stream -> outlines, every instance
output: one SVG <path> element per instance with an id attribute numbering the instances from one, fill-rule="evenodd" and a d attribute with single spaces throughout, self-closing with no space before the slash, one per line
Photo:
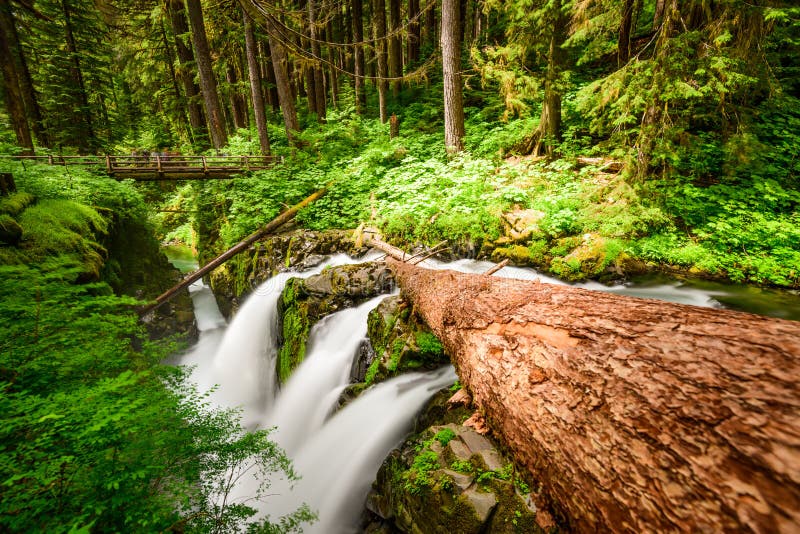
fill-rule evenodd
<path id="1" fill-rule="evenodd" d="M 286 281 L 292 277 L 309 277 L 326 267 L 374 260 L 382 255 L 371 253 L 357 260 L 341 254 L 330 257 L 314 268 L 300 273 L 282 273 L 257 286 L 228 325 L 221 315 L 209 287 L 201 279 L 190 287 L 200 336 L 194 348 L 170 362 L 192 366 L 192 378 L 202 391 L 212 391 L 211 400 L 223 407 L 242 407 L 242 424 L 251 429 L 277 427 L 271 437 L 284 448 L 302 479 L 294 485 L 285 480 L 273 480 L 268 499 L 250 504 L 258 510 L 259 517 L 269 517 L 275 521 L 306 503 L 320 518 L 303 532 L 333 533 L 355 532 L 367 493 L 384 458 L 408 433 L 416 415 L 436 392 L 457 380 L 451 365 L 428 373 L 409 373 L 375 385 L 335 414 L 330 415 L 342 390 L 348 385 L 351 366 L 359 345 L 366 336 L 367 315 L 384 296 L 327 316 L 311 328 L 306 358 L 283 387 L 278 387 L 275 370 L 276 356 L 277 302 Z M 800 297 L 794 293 L 699 281 L 685 282 L 654 276 L 610 287 L 591 281 L 578 287 L 716 308 L 727 307 L 800 321 Z M 434 262 L 437 268 L 481 273 L 495 264 L 486 261 L 458 260 L 451 263 Z M 529 269 L 506 267 L 495 275 L 565 284 Z M 197 268 L 190 252 L 173 247 L 165 251 L 174 265 L 185 271 Z M 257 481 L 245 477 L 228 498 L 230 502 L 244 501 L 254 494 Z"/>

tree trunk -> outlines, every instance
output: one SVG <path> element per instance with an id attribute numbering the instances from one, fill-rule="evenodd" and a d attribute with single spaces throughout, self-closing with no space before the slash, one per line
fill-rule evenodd
<path id="1" fill-rule="evenodd" d="M 72 79 L 75 84 L 75 88 L 78 92 L 78 98 L 80 106 L 80 117 L 85 127 L 85 131 L 79 139 L 72 140 L 84 152 L 90 151 L 97 147 L 98 143 L 94 130 L 93 122 L 86 88 L 80 62 L 80 57 L 73 31 L 71 19 L 71 12 L 65 0 L 61 0 L 61 5 L 64 18 L 65 37 L 67 48 L 71 61 L 70 74 Z"/>
<path id="2" fill-rule="evenodd" d="M 800 323 L 742 313 L 634 298 L 564 286 L 432 270 L 391 262 L 404 294 L 443 343 L 479 410 L 556 506 L 564 512 L 575 532 L 797 532 L 800 510 Z"/>
<path id="3" fill-rule="evenodd" d="M 183 87 L 192 135 L 193 142 L 203 149 L 207 147 L 208 133 L 202 107 L 199 100 L 200 94 L 199 88 L 194 81 L 194 56 L 192 51 L 185 40 L 185 36 L 190 33 L 182 0 L 171 0 L 168 4 L 171 25 L 174 36 L 174 42 L 179 65 L 178 76 Z"/>
<path id="4" fill-rule="evenodd" d="M 336 66 L 340 67 L 338 53 L 332 46 L 328 46 L 328 55 L 329 67 L 327 71 L 331 96 L 331 105 L 335 110 L 338 106 L 339 95 L 338 76 Z M 338 37 L 340 40 L 341 36 L 334 36 L 333 21 L 329 20 L 326 27 L 326 40 L 329 42 L 342 42 L 336 38 Z"/>
<path id="5" fill-rule="evenodd" d="M 263 75 L 262 79 L 266 80 L 267 86 L 265 93 L 266 98 L 269 104 L 276 113 L 279 109 L 279 101 L 276 82 L 275 73 L 271 58 L 272 54 L 271 49 L 268 42 L 260 41 L 260 45 L 262 49 L 259 55 L 263 62 Z"/>
<path id="6" fill-rule="evenodd" d="M 353 0 L 352 5 L 353 40 L 355 44 L 354 55 L 354 71 L 355 77 L 354 84 L 356 112 L 360 115 L 364 115 L 366 106 L 365 79 L 366 74 L 365 67 L 364 49 L 362 43 L 364 39 L 363 26 L 363 0 Z"/>
<path id="7" fill-rule="evenodd" d="M 436 22 L 436 2 L 431 2 L 428 7 L 425 13 L 425 26 L 423 38 L 431 47 L 438 46 L 438 36 L 437 32 L 438 26 Z"/>
<path id="8" fill-rule="evenodd" d="M 389 76 L 393 78 L 401 78 L 403 68 L 402 39 L 400 34 L 401 24 L 401 7 L 400 0 L 389 0 L 390 4 L 389 15 L 389 23 L 391 34 L 389 41 Z M 400 87 L 400 80 L 396 79 L 391 81 L 392 95 L 395 100 L 399 97 Z"/>
<path id="9" fill-rule="evenodd" d="M 419 19 L 420 15 L 420 9 L 419 0 L 408 0 L 408 16 L 409 22 L 407 42 L 407 63 L 412 65 L 418 61 L 420 56 L 421 31 L 421 27 Z"/>
<path id="10" fill-rule="evenodd" d="M 212 143 L 214 148 L 218 150 L 227 143 L 224 118 L 219 98 L 216 79 L 213 72 L 211 56 L 206 34 L 200 0 L 185 0 L 185 5 L 191 31 L 192 44 L 199 75 L 204 104 Z"/>
<path id="11" fill-rule="evenodd" d="M 544 87 L 544 98 L 539 126 L 531 138 L 529 151 L 536 156 L 547 155 L 550 159 L 555 156 L 556 146 L 561 140 L 561 95 L 560 79 L 563 68 L 564 57 L 562 46 L 566 36 L 567 19 L 561 11 L 561 0 L 554 0 L 551 10 L 553 24 L 548 53 L 548 63 Z"/>
<path id="12" fill-rule="evenodd" d="M 226 72 L 226 79 L 228 83 L 228 95 L 230 104 L 232 119 L 232 123 L 235 129 L 248 128 L 248 116 L 245 97 L 239 93 L 238 85 L 239 79 L 235 65 L 232 62 L 227 65 Z"/>
<path id="13" fill-rule="evenodd" d="M 294 132 L 298 132 L 300 129 L 291 89 L 289 78 L 288 63 L 287 55 L 282 43 L 276 38 L 277 32 L 272 22 L 267 20 L 267 30 L 269 34 L 269 42 L 279 101 L 283 116 L 287 137 L 290 143 L 294 142 L 295 138 Z"/>
<path id="14" fill-rule="evenodd" d="M 666 0 L 656 0 L 653 21 L 653 31 L 656 31 L 659 27 L 663 19 L 666 4 Z"/>
<path id="15" fill-rule="evenodd" d="M 325 82 L 322 69 L 320 63 L 322 57 L 320 44 L 318 39 L 317 22 L 317 9 L 315 0 L 308 0 L 308 8 L 310 41 L 311 51 L 314 58 L 313 74 L 314 80 L 314 93 L 308 97 L 315 99 L 315 107 L 319 122 L 324 123 L 326 115 L 326 97 Z"/>
<path id="16" fill-rule="evenodd" d="M 459 20 L 459 6 L 460 0 L 442 0 L 441 33 L 441 42 L 444 88 L 445 144 L 448 153 L 456 153 L 463 150 L 463 138 L 465 134 L 461 69 L 461 50 Z"/>
<path id="17" fill-rule="evenodd" d="M 39 95 L 34 86 L 27 60 L 20 40 L 16 21 L 9 9 L 8 20 L 4 23 L 9 25 L 7 38 L 9 46 L 16 62 L 19 86 L 32 133 L 40 145 L 49 148 L 51 143 L 45 125 L 39 103 Z M 0 3 L 7 5 L 5 1 Z"/>
<path id="18" fill-rule="evenodd" d="M 631 32 L 633 23 L 634 5 L 636 0 L 625 0 L 623 4 L 623 9 L 618 38 L 618 67 L 621 67 L 627 63 L 630 57 Z"/>
<path id="19" fill-rule="evenodd" d="M 20 89 L 19 76 L 13 57 L 13 52 L 10 46 L 9 38 L 13 28 L 13 20 L 8 0 L 0 0 L 0 55 L 3 59 L 2 63 L 3 85 L 5 91 L 4 100 L 11 124 L 16 136 L 17 144 L 23 149 L 21 155 L 33 155 L 34 151 L 31 133 L 25 111 L 22 93 Z"/>
<path id="20" fill-rule="evenodd" d="M 385 5 L 385 0 L 374 0 L 373 7 L 373 20 L 376 44 L 375 48 L 377 57 L 377 83 L 379 95 L 379 112 L 381 122 L 385 124 L 388 119 L 387 95 L 388 91 L 388 67 L 387 63 L 388 59 L 387 43 L 386 34 L 387 36 Z"/>
<path id="21" fill-rule="evenodd" d="M 252 20 L 247 11 L 243 9 L 243 19 L 245 38 L 245 45 L 254 117 L 258 133 L 260 149 L 262 155 L 270 155 L 270 146 L 267 128 L 266 114 L 261 83 L 261 79 L 259 66 L 257 58 L 257 49 Z"/>

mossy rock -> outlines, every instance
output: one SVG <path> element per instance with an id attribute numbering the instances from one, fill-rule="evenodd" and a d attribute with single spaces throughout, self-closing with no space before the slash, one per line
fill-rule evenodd
<path id="1" fill-rule="evenodd" d="M 241 253 L 210 274 L 209 280 L 223 315 L 228 317 L 237 310 L 240 302 L 259 285 L 278 273 L 311 268 L 323 262 L 326 257 L 341 251 L 356 257 L 366 252 L 367 248 L 355 246 L 349 232 L 334 230 L 319 232 L 307 230 L 296 230 L 289 232 L 267 237 Z M 201 259 L 206 262 L 215 256 L 208 251 Z M 214 249 L 215 254 L 223 251 Z"/>
<path id="2" fill-rule="evenodd" d="M 470 534 L 483 532 L 502 533 L 539 533 L 543 531 L 536 522 L 536 506 L 518 489 L 526 486 L 514 470 L 513 465 L 501 456 L 494 441 L 458 424 L 449 424 L 444 426 L 433 426 L 411 438 L 389 455 L 380 468 L 367 501 L 367 508 L 373 515 L 374 523 L 379 523 L 401 532 L 450 534 L 454 532 Z M 489 471 L 480 459 L 488 454 L 497 458 L 496 470 Z"/>
<path id="3" fill-rule="evenodd" d="M 383 300 L 368 316 L 368 337 L 375 353 L 375 357 L 368 369 L 364 379 L 368 385 L 410 370 L 429 369 L 437 367 L 449 361 L 440 342 L 423 321 L 414 315 L 400 296 L 392 296 Z"/>
<path id="4" fill-rule="evenodd" d="M 601 278 L 611 270 L 618 275 L 622 273 L 618 261 L 623 252 L 624 244 L 618 240 L 605 238 L 596 234 L 587 234 L 583 236 L 582 241 L 565 256 L 554 258 L 550 267 L 551 272 L 566 280 L 573 281 Z"/>
<path id="5" fill-rule="evenodd" d="M 311 327 L 324 316 L 342 309 L 355 306 L 365 301 L 388 291 L 394 284 L 391 273 L 383 263 L 372 262 L 353 265 L 347 265 L 326 269 L 321 273 L 306 279 L 294 278 L 288 280 L 278 302 L 278 311 L 280 319 L 277 366 L 279 380 L 284 383 L 293 371 L 305 358 L 307 340 Z"/>
<path id="6" fill-rule="evenodd" d="M 0 214 L 5 214 L 15 218 L 21 214 L 24 210 L 35 202 L 35 196 L 26 192 L 16 192 L 4 197 L 0 198 Z"/>
<path id="7" fill-rule="evenodd" d="M 9 215 L 4 213 L 0 213 L 0 243 L 11 245 L 15 245 L 18 244 L 22 237 L 23 233 L 23 229 L 15 219 Z"/>

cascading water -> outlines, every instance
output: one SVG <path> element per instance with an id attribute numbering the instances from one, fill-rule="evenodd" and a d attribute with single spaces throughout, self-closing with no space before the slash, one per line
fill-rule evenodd
<path id="1" fill-rule="evenodd" d="M 356 308 L 341 311 L 322 320 L 311 330 L 307 357 L 278 394 L 275 375 L 277 300 L 288 277 L 309 277 L 321 271 L 323 266 L 353 263 L 346 255 L 332 257 L 310 272 L 280 274 L 261 285 L 247 299 L 227 329 L 208 288 L 199 282 L 191 287 L 200 333 L 198 345 L 178 362 L 197 366 L 192 374 L 202 391 L 219 384 L 213 398 L 223 406 L 242 406 L 245 426 L 267 428 L 278 427 L 274 437 L 286 450 L 302 479 L 295 484 L 273 479 L 269 498 L 255 504 L 249 499 L 254 493 L 255 481 L 243 481 L 228 497 L 230 503 L 247 501 L 258 509 L 260 517 L 280 518 L 305 503 L 320 516 L 317 522 L 304 528 L 305 532 L 333 533 L 354 531 L 370 485 L 383 459 L 407 432 L 415 415 L 435 392 L 453 382 L 456 377 L 451 367 L 434 372 L 407 374 L 374 386 L 329 419 L 329 413 L 347 383 L 354 353 L 365 335 L 367 314 L 381 299 L 374 299 Z M 663 284 L 642 288 L 624 285 L 608 286 L 590 282 L 581 287 L 705 306 L 719 306 L 714 292 L 672 284 Z M 483 272 L 495 264 L 482 261 L 460 260 L 447 264 L 435 262 L 437 267 L 469 272 Z M 564 284 L 529 269 L 506 267 L 497 276 L 527 279 L 539 279 L 543 282 Z"/>
<path id="2" fill-rule="evenodd" d="M 349 382 L 352 360 L 367 332 L 367 315 L 385 296 L 380 296 L 354 308 L 344 310 L 326 317 L 315 325 L 310 333 L 306 358 L 283 386 L 273 408 L 261 424 L 263 428 L 275 427 L 274 440 L 291 455 L 311 435 L 318 431 L 334 406 L 340 393 Z"/>

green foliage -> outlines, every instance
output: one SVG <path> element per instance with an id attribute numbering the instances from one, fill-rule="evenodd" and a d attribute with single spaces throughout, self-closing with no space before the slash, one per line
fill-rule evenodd
<path id="1" fill-rule="evenodd" d="M 448 428 L 444 428 L 436 433 L 433 439 L 439 442 L 442 446 L 446 446 L 452 439 L 456 437 L 456 435 L 454 431 Z"/>
<path id="2" fill-rule="evenodd" d="M 417 331 L 415 334 L 415 338 L 417 346 L 423 356 L 440 356 L 443 352 L 443 346 L 440 340 L 432 333 L 421 331 Z"/>
<path id="3" fill-rule="evenodd" d="M 130 307 L 136 300 L 111 296 L 106 284 L 71 284 L 82 266 L 68 257 L 50 257 L 37 265 L 0 266 L 0 274 L 6 282 L 0 286 L 0 408 L 4 416 L 0 424 L 0 482 L 6 489 L 0 505 L 0 525 L 6 530 L 63 532 L 87 529 L 102 531 L 162 531 L 181 523 L 186 531 L 240 531 L 253 511 L 240 505 L 219 505 L 230 487 L 229 469 L 267 474 L 280 471 L 291 472 L 289 462 L 264 431 L 244 433 L 234 413 L 211 410 L 207 400 L 187 385 L 185 370 L 157 365 L 175 346 L 150 344 Z"/>

